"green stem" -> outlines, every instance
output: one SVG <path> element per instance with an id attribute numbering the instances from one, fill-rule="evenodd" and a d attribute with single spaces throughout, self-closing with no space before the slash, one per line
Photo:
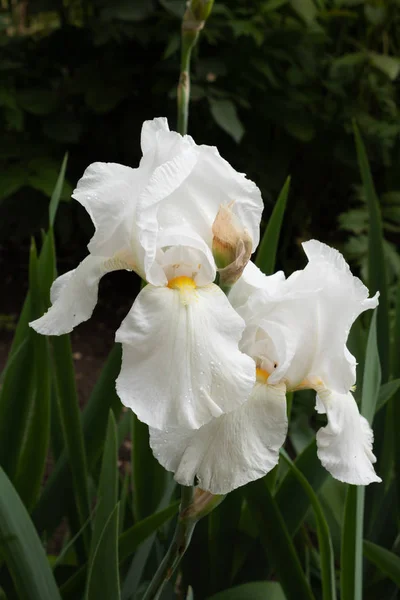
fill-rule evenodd
<path id="1" fill-rule="evenodd" d="M 189 545 L 197 520 L 196 518 L 192 519 L 186 517 L 185 515 L 193 500 L 194 487 L 181 486 L 181 502 L 178 520 L 172 541 L 168 550 L 142 600 L 156 600 L 160 597 L 165 585 L 174 573 Z"/>
<path id="2" fill-rule="evenodd" d="M 182 30 L 181 57 L 181 69 L 178 87 L 177 98 L 178 107 L 177 108 L 177 130 L 182 135 L 186 135 L 188 126 L 189 105 L 190 93 L 190 65 L 192 50 L 197 41 L 199 33 L 198 30 L 184 29 L 185 25 L 184 23 Z"/>

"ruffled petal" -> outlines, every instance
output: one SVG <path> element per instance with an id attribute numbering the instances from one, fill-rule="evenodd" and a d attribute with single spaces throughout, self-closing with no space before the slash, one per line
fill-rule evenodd
<path id="1" fill-rule="evenodd" d="M 145 254 L 144 265 L 146 280 L 154 285 L 165 285 L 165 277 L 158 269 L 155 273 L 152 268 L 157 255 L 157 251 L 160 247 L 159 234 L 164 228 L 160 223 L 159 212 L 161 203 L 168 198 L 167 209 L 174 214 L 171 225 L 176 226 L 177 222 L 183 232 L 185 228 L 182 218 L 175 214 L 169 204 L 169 198 L 173 192 L 181 187 L 185 179 L 190 175 L 197 160 L 197 150 L 191 146 L 187 146 L 178 155 L 155 168 L 146 186 L 141 193 L 138 201 L 136 219 L 139 235 L 139 240 Z"/>
<path id="2" fill-rule="evenodd" d="M 251 392 L 255 377 L 255 368 L 253 360 L 239 351 L 238 344 L 244 328 L 244 322 L 231 307 L 226 297 L 216 285 L 210 284 L 201 288 L 189 287 L 182 289 L 158 288 L 148 285 L 141 291 L 116 335 L 116 341 L 123 343 L 123 359 L 121 372 L 117 380 L 117 391 L 123 403 L 134 411 L 140 420 L 155 428 L 164 430 L 177 426 L 192 429 L 197 429 L 215 417 L 235 409 L 247 399 Z"/>
<path id="3" fill-rule="evenodd" d="M 141 132 L 141 147 L 143 155 L 144 155 L 153 150 L 157 144 L 157 134 L 162 131 L 169 132 L 169 127 L 167 119 L 164 117 L 159 117 L 151 120 L 146 120 L 143 124 Z"/>
<path id="4" fill-rule="evenodd" d="M 373 482 L 380 482 L 381 480 L 376 474 L 372 465 L 377 460 L 372 452 L 373 432 L 366 419 L 360 415 L 357 405 L 351 393 L 343 394 L 334 393 L 327 389 L 317 387 L 318 394 L 317 401 L 317 412 L 326 412 L 328 424 L 317 432 L 317 438 L 318 456 L 323 466 L 331 473 L 333 477 L 343 482 L 356 485 L 367 485 Z"/>
<path id="5" fill-rule="evenodd" d="M 232 287 L 229 293 L 229 299 L 233 307 L 247 320 L 246 317 L 250 318 L 253 313 L 249 310 L 248 301 L 251 295 L 258 290 L 265 289 L 271 297 L 277 292 L 281 285 L 286 280 L 283 271 L 279 271 L 270 276 L 266 276 L 251 260 L 246 266 L 240 278 Z"/>
<path id="6" fill-rule="evenodd" d="M 52 305 L 42 317 L 30 323 L 31 327 L 40 334 L 49 335 L 61 335 L 71 332 L 73 328 L 91 317 L 98 298 L 98 287 L 101 277 L 108 272 L 121 269 L 132 270 L 132 265 L 128 262 L 130 258 L 122 253 L 110 259 L 89 255 L 80 263 L 77 268 L 62 275 L 55 280 L 51 289 L 51 299 Z"/>
<path id="7" fill-rule="evenodd" d="M 264 476 L 279 462 L 279 450 L 285 440 L 287 429 L 285 390 L 283 385 L 272 386 L 256 383 L 248 401 L 236 410 L 214 419 L 196 431 L 175 428 L 165 432 L 150 428 L 150 442 L 154 455 L 167 470 L 174 472 L 176 481 L 183 485 L 193 485 L 196 479 L 201 489 L 207 490 L 214 494 L 225 494 L 240 486 Z"/>
<path id="8" fill-rule="evenodd" d="M 318 280 L 321 291 L 317 294 L 318 300 L 318 346 L 310 372 L 310 376 L 319 376 L 327 387 L 340 393 L 346 393 L 355 382 L 355 360 L 345 346 L 351 326 L 359 315 L 366 310 L 377 307 L 379 293 L 370 299 L 368 289 L 357 277 L 353 276 L 348 265 L 341 254 L 336 250 L 315 240 L 311 240 L 302 245 L 309 261 L 302 277 L 302 286 Z"/>
<path id="9" fill-rule="evenodd" d="M 137 262 L 140 263 L 135 241 L 137 237 L 134 230 L 136 203 L 137 197 L 146 180 L 146 173 L 140 169 L 135 169 L 115 163 L 102 163 L 98 162 L 90 165 L 85 171 L 72 195 L 79 202 L 86 208 L 96 228 L 95 232 L 88 246 L 90 252 L 96 256 L 110 257 L 125 248 L 131 248 Z"/>

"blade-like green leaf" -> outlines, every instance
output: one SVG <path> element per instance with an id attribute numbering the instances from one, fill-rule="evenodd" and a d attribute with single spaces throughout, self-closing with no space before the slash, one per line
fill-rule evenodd
<path id="1" fill-rule="evenodd" d="M 57 600 L 61 598 L 41 542 L 26 510 L 18 495 L 3 470 L 0 467 L 0 543 L 1 553 L 10 571 L 20 600 Z"/>
<path id="2" fill-rule="evenodd" d="M 89 564 L 90 565 L 102 533 L 105 526 L 118 501 L 118 468 L 117 464 L 118 458 L 117 433 L 115 419 L 112 411 L 110 411 L 104 448 L 102 464 L 97 497 L 97 507 L 93 525 L 93 533 L 92 537 Z"/>
<path id="3" fill-rule="evenodd" d="M 53 192 L 51 198 L 49 205 L 49 219 L 50 227 L 54 226 L 54 221 L 56 216 L 57 210 L 59 203 L 64 183 L 65 175 L 68 159 L 68 152 L 64 156 L 57 181 Z"/>
<path id="4" fill-rule="evenodd" d="M 173 517 L 177 512 L 180 501 L 177 500 L 165 508 L 137 523 L 121 535 L 119 539 L 119 559 L 121 563 L 130 557 L 135 553 L 137 549 L 165 523 Z M 85 565 L 64 584 L 61 589 L 63 598 L 74 599 L 77 595 L 80 586 L 83 582 L 87 569 Z"/>
<path id="5" fill-rule="evenodd" d="M 364 516 L 365 490 L 364 486 L 349 486 L 346 499 L 342 539 L 341 564 L 341 600 L 362 600 L 363 571 L 362 566 L 362 551 Z M 365 363 L 361 403 L 361 414 L 371 423 L 374 416 L 381 383 L 381 375 L 376 334 L 377 320 L 376 313 L 374 313 L 369 332 Z"/>
<path id="6" fill-rule="evenodd" d="M 294 536 L 304 520 L 310 505 L 310 499 L 304 490 L 293 472 L 290 469 L 283 479 L 276 493 L 275 498 L 280 510 L 290 535 Z M 328 476 L 328 472 L 323 468 L 317 455 L 315 438 L 296 459 L 295 464 L 298 469 L 305 477 L 315 492 L 317 493 Z M 293 502 L 293 498 L 296 498 L 296 502 Z"/>
<path id="7" fill-rule="evenodd" d="M 281 448 L 281 454 L 284 459 L 298 480 L 309 499 L 315 514 L 317 525 L 317 531 L 321 564 L 321 573 L 323 600 L 336 600 L 336 584 L 335 577 L 334 556 L 332 542 L 328 525 L 321 505 L 314 491 L 304 476 L 291 460 L 285 451 Z"/>
<path id="8" fill-rule="evenodd" d="M 51 339 L 51 344 L 53 351 L 53 365 L 60 418 L 71 471 L 74 493 L 80 528 L 84 525 L 90 513 L 90 507 L 88 485 L 88 475 L 81 418 L 76 389 L 73 361 L 70 340 L 67 334 Z M 88 530 L 84 530 L 84 539 L 88 548 Z"/>
<path id="9" fill-rule="evenodd" d="M 118 552 L 118 531 L 119 505 L 117 504 L 107 520 L 99 539 L 93 556 L 93 560 L 88 575 L 87 593 L 85 596 L 86 600 L 97 600 L 104 598 L 116 600 L 120 599 L 119 563 Z"/>
<path id="10" fill-rule="evenodd" d="M 388 401 L 392 399 L 400 389 L 400 379 L 395 379 L 382 385 L 380 389 L 376 409 L 376 414 L 386 405 Z"/>
<path id="11" fill-rule="evenodd" d="M 274 567 L 287 600 L 298 600 L 314 598 L 301 566 L 299 559 L 284 520 L 277 503 L 271 495 L 263 478 L 247 485 L 244 492 L 251 511 L 260 531 L 260 538 L 266 552 L 268 559 Z"/>
<path id="12" fill-rule="evenodd" d="M 121 346 L 117 343 L 111 351 L 90 397 L 88 403 L 83 410 L 82 419 L 88 465 L 91 470 L 101 456 L 109 412 L 111 408 L 117 419 L 122 407 L 121 403 L 115 391 L 115 381 L 120 369 L 121 361 Z M 68 503 L 71 499 L 71 473 L 69 469 L 67 452 L 64 452 L 57 462 L 53 471 L 47 483 L 34 513 L 34 521 L 39 531 L 46 529 L 50 534 L 61 520 L 62 516 L 66 514 Z"/>
<path id="13" fill-rule="evenodd" d="M 208 600 L 287 600 L 279 583 L 271 581 L 258 581 L 248 583 L 230 588 L 220 592 L 208 598 Z"/>
<path id="14" fill-rule="evenodd" d="M 390 358 L 389 347 L 389 311 L 386 266 L 383 244 L 383 229 L 380 204 L 375 189 L 366 152 L 364 144 L 356 124 L 354 122 L 354 132 L 359 168 L 366 197 L 369 216 L 369 238 L 368 261 L 368 273 L 370 293 L 380 292 L 377 321 L 377 329 L 379 354 L 381 361 L 383 383 L 389 379 L 389 362 Z"/>
<path id="15" fill-rule="evenodd" d="M 400 391 L 398 391 L 392 400 L 392 414 L 393 420 L 392 424 L 393 444 L 394 454 L 393 458 L 394 462 L 395 480 L 397 488 L 396 492 L 397 494 L 397 519 L 400 523 L 400 442 L 398 433 L 400 426 Z M 396 308 L 394 330 L 392 353 L 392 376 L 399 378 L 397 381 L 400 381 L 400 362 L 399 358 L 400 330 L 400 280 L 399 282 L 397 291 Z"/>
<path id="16" fill-rule="evenodd" d="M 400 589 L 400 557 L 385 548 L 368 541 L 364 541 L 363 546 L 364 556 L 393 581 L 394 581 Z"/>
<path id="17" fill-rule="evenodd" d="M 288 177 L 285 182 L 283 187 L 279 195 L 266 228 L 257 253 L 256 260 L 256 264 L 266 275 L 270 275 L 274 272 L 276 259 L 277 248 L 288 196 L 290 188 L 290 177 Z"/>
<path id="18" fill-rule="evenodd" d="M 31 509 L 34 505 L 39 491 L 46 461 L 50 436 L 50 371 L 49 364 L 48 343 L 45 337 L 38 334 L 32 330 L 29 335 L 32 337 L 33 351 L 32 359 L 34 366 L 32 392 L 32 402 L 30 408 L 30 413 L 27 421 L 23 443 L 20 450 L 15 481 L 15 487 L 27 508 Z M 42 315 L 46 307 L 41 283 L 46 277 L 46 271 L 52 268 L 52 264 L 46 264 L 43 260 L 38 265 L 34 245 L 31 254 L 30 268 L 31 320 L 35 319 Z"/>
<path id="19" fill-rule="evenodd" d="M 149 445 L 149 435 L 148 426 L 138 420 L 133 412 L 131 416 L 132 422 L 132 469 L 133 491 L 133 509 L 135 520 L 140 520 L 154 512 L 164 492 L 166 486 L 170 478 L 168 473 L 158 462 L 155 458 Z"/>

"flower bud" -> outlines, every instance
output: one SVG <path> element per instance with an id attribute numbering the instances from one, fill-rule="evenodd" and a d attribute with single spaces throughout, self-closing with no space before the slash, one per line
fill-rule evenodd
<path id="1" fill-rule="evenodd" d="M 231 287 L 239 278 L 250 259 L 252 251 L 252 240 L 247 230 L 242 227 L 238 219 L 231 210 L 231 205 L 221 205 L 212 227 L 213 236 L 212 249 L 215 261 L 218 268 L 220 286 L 223 288 Z"/>
<path id="2" fill-rule="evenodd" d="M 196 521 L 207 515 L 225 499 L 226 495 L 215 495 L 209 492 L 196 487 L 194 491 L 192 502 L 190 504 L 185 510 L 181 512 L 179 516 L 181 520 Z"/>
<path id="3" fill-rule="evenodd" d="M 189 0 L 187 3 L 187 7 L 184 16 L 182 25 L 184 30 L 191 30 L 198 31 L 202 29 L 206 20 L 209 16 L 211 12 L 213 6 L 214 0 Z"/>

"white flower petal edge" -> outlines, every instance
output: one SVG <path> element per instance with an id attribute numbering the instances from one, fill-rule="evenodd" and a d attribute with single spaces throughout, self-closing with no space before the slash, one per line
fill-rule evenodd
<path id="1" fill-rule="evenodd" d="M 62 275 L 55 280 L 51 288 L 51 297 L 52 305 L 44 315 L 38 319 L 28 324 L 39 333 L 45 335 L 61 335 L 71 332 L 75 326 L 89 319 L 97 302 L 99 282 L 102 276 L 109 272 L 121 269 L 133 269 L 129 262 L 129 257 L 122 253 L 111 259 L 89 255 L 79 264 L 77 268 Z"/>
<path id="2" fill-rule="evenodd" d="M 357 405 L 351 393 L 343 394 L 335 393 L 321 387 L 316 387 L 318 393 L 316 409 L 320 412 L 326 412 L 328 424 L 317 432 L 317 440 L 318 456 L 323 466 L 339 481 L 355 485 L 367 485 L 373 482 L 380 482 L 381 478 L 377 476 L 372 465 L 377 460 L 372 452 L 373 432 L 366 419 L 360 415 Z"/>
<path id="3" fill-rule="evenodd" d="M 150 444 L 156 458 L 168 470 L 175 472 L 175 478 L 178 483 L 189 486 L 194 484 L 196 477 L 200 488 L 215 494 L 225 494 L 236 488 L 265 475 L 279 462 L 279 448 L 283 445 L 287 431 L 287 423 L 285 393 L 285 385 L 270 386 L 257 382 L 248 401 L 236 410 L 213 420 L 196 431 L 179 428 L 172 429 L 167 432 L 150 428 Z"/>
<path id="4" fill-rule="evenodd" d="M 192 284 L 181 290 L 166 287 L 160 288 L 148 285 L 141 291 L 116 335 L 116 341 L 123 343 L 123 358 L 121 371 L 117 381 L 117 392 L 123 403 L 137 414 L 138 418 L 154 428 L 164 430 L 173 427 L 197 429 L 215 417 L 235 409 L 248 399 L 255 380 L 255 365 L 252 359 L 239 351 L 238 344 L 244 328 L 244 322 L 232 308 L 223 292 L 214 283 L 197 289 L 193 281 L 189 280 Z"/>

